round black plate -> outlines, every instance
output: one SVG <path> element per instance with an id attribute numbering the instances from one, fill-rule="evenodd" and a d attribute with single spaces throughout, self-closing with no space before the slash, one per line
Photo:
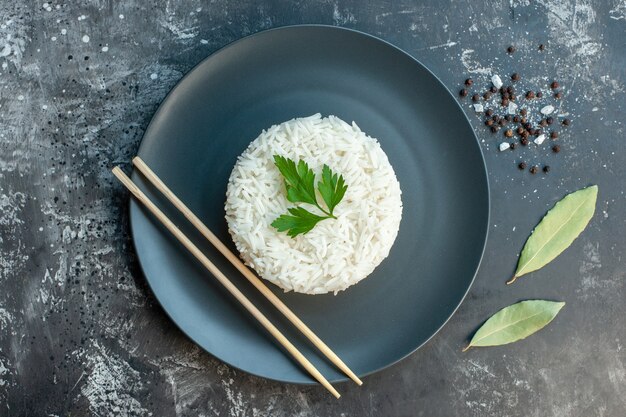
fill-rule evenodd
<path id="1" fill-rule="evenodd" d="M 306 295 L 286 293 L 268 284 L 359 376 L 384 368 L 413 352 L 437 332 L 457 308 L 472 283 L 484 249 L 489 215 L 489 193 L 484 161 L 474 133 L 454 98 L 432 73 L 405 52 L 373 36 L 340 28 L 308 25 L 280 28 L 255 34 L 230 45 L 208 57 L 180 81 L 159 108 L 144 135 L 139 154 L 185 203 L 235 252 L 223 214 L 227 180 L 236 159 L 261 130 L 290 119 L 319 112 L 355 122 L 369 135 L 378 138 L 394 168 L 402 188 L 404 209 L 399 234 L 388 258 L 364 281 L 338 295 Z M 308 383 L 313 381 L 183 248 L 146 211 L 133 201 L 130 208 L 132 234 L 140 263 L 151 288 L 169 316 L 195 343 L 226 363 L 253 374 L 285 382 Z M 346 378 L 313 349 L 254 289 L 162 199 L 137 172 L 132 177 L 202 249 L 286 334 L 331 382 Z"/>

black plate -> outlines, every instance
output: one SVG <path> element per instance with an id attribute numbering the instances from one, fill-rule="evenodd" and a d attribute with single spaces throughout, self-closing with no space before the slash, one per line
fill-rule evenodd
<path id="1" fill-rule="evenodd" d="M 364 281 L 335 296 L 286 293 L 268 284 L 358 375 L 366 375 L 387 366 L 410 354 L 436 333 L 455 311 L 472 283 L 484 249 L 489 215 L 489 193 L 484 161 L 472 128 L 455 100 L 437 78 L 407 53 L 373 36 L 340 28 L 308 25 L 280 28 L 255 34 L 230 45 L 208 57 L 180 81 L 159 108 L 144 135 L 139 154 L 184 202 L 226 243 L 234 250 L 224 217 L 226 182 L 237 157 L 263 129 L 292 118 L 314 114 L 336 115 L 349 122 L 355 121 L 366 133 L 379 139 L 393 166 L 402 187 L 404 208 L 400 231 L 389 257 Z M 313 380 L 278 347 L 272 339 L 165 230 L 133 200 L 130 209 L 132 234 L 142 269 L 154 293 L 173 321 L 197 344 L 226 363 L 253 374 L 286 382 L 309 383 Z M 135 172 L 132 177 L 204 249 L 206 254 L 270 317 L 331 382 L 346 378 L 313 349 L 210 245 L 203 242 L 178 214 Z"/>

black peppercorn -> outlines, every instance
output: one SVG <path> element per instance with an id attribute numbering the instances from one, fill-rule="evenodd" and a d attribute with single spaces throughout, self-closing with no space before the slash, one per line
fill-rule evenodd
<path id="1" fill-rule="evenodd" d="M 554 120 L 553 117 L 548 117 L 546 120 L 549 125 L 553 124 Z"/>
<path id="2" fill-rule="evenodd" d="M 548 124 L 546 119 L 542 119 L 539 123 L 540 126 L 544 127 L 548 125 Z"/>
<path id="3" fill-rule="evenodd" d="M 498 120 L 498 124 L 499 126 L 503 126 L 507 124 L 507 121 L 504 119 L 502 118 Z"/>
<path id="4" fill-rule="evenodd" d="M 559 88 L 559 83 L 557 81 L 553 81 L 550 85 L 551 90 L 552 89 L 556 89 Z"/>
<path id="5" fill-rule="evenodd" d="M 514 100 L 516 99 L 516 95 L 514 94 L 510 94 L 510 100 Z"/>
<path id="6" fill-rule="evenodd" d="M 565 126 L 569 126 L 571 122 L 569 119 L 564 119 L 562 122 L 563 125 Z"/>
<path id="7" fill-rule="evenodd" d="M 512 115 L 508 114 L 505 117 L 505 119 L 509 122 L 511 122 L 513 119 Z"/>
<path id="8" fill-rule="evenodd" d="M 499 90 L 494 86 L 493 85 L 490 87 L 490 91 L 491 93 L 495 93 Z"/>
<path id="9" fill-rule="evenodd" d="M 509 138 L 513 136 L 513 131 L 511 129 L 507 129 L 504 133 L 505 137 Z"/>
<path id="10" fill-rule="evenodd" d="M 529 144 L 529 140 L 525 137 L 524 137 L 520 140 L 520 144 L 524 146 L 528 145 Z"/>
<path id="11" fill-rule="evenodd" d="M 512 80 L 515 81 L 519 81 L 521 77 L 520 76 L 518 73 L 513 73 L 511 77 Z"/>
<path id="12" fill-rule="evenodd" d="M 487 126 L 491 126 L 495 123 L 494 122 L 492 119 L 488 119 L 485 121 L 485 125 Z"/>
<path id="13" fill-rule="evenodd" d="M 552 147 L 552 151 L 555 153 L 559 153 L 561 149 L 559 145 L 555 145 Z"/>
<path id="14" fill-rule="evenodd" d="M 536 95 L 537 98 L 542 98 L 543 94 L 541 91 L 537 91 L 535 95 Z"/>
<path id="15" fill-rule="evenodd" d="M 556 92 L 554 96 L 557 99 L 561 99 L 562 97 L 562 93 L 560 92 Z"/>
<path id="16" fill-rule="evenodd" d="M 523 107 L 520 111 L 520 115 L 525 116 L 527 115 L 527 110 L 524 108 Z"/>
<path id="17" fill-rule="evenodd" d="M 468 93 L 469 92 L 465 89 L 461 89 L 459 93 L 461 97 L 466 97 Z"/>
<path id="18" fill-rule="evenodd" d="M 543 133 L 542 129 L 536 129 L 534 133 L 534 136 L 539 136 Z"/>
<path id="19" fill-rule="evenodd" d="M 503 98 L 501 102 L 501 105 L 504 106 L 508 106 L 509 102 L 509 99 L 507 98 Z"/>
<path id="20" fill-rule="evenodd" d="M 492 133 L 496 133 L 499 129 L 498 127 L 494 125 L 495 126 L 491 126 L 491 131 Z"/>
<path id="21" fill-rule="evenodd" d="M 492 109 L 488 109 L 485 111 L 485 115 L 489 117 L 491 117 L 493 115 L 493 111 Z"/>
<path id="22" fill-rule="evenodd" d="M 502 98 L 508 99 L 510 98 L 510 94 L 506 91 L 504 91 L 501 95 Z"/>
<path id="23" fill-rule="evenodd" d="M 473 85 L 473 80 L 470 78 L 469 78 L 465 80 L 465 85 L 468 86 L 468 87 Z"/>
<path id="24" fill-rule="evenodd" d="M 483 95 L 483 99 L 485 100 L 489 100 L 491 97 L 491 93 L 489 92 L 485 92 Z"/>
<path id="25" fill-rule="evenodd" d="M 527 168 L 527 164 L 523 161 L 518 164 L 518 168 L 521 170 L 525 170 Z"/>
<path id="26" fill-rule="evenodd" d="M 559 135 L 558 134 L 556 131 L 552 131 L 550 135 L 550 138 L 553 139 L 557 139 Z"/>
<path id="27" fill-rule="evenodd" d="M 527 139 L 529 136 L 529 132 L 525 130 L 522 133 L 522 137 L 527 140 L 529 139 Z"/>
<path id="28" fill-rule="evenodd" d="M 479 101 L 480 97 L 478 94 L 474 94 L 472 97 L 472 101 L 476 102 Z"/>
<path id="29" fill-rule="evenodd" d="M 546 165 L 543 168 L 543 172 L 546 173 L 548 173 L 550 170 L 550 166 Z"/>
<path id="30" fill-rule="evenodd" d="M 510 148 L 513 150 L 517 148 L 517 143 L 515 142 L 511 142 L 510 144 Z"/>
<path id="31" fill-rule="evenodd" d="M 510 94 L 513 94 L 514 92 L 514 88 L 511 86 L 507 86 L 506 91 L 507 92 Z"/>
<path id="32" fill-rule="evenodd" d="M 516 50 L 516 48 L 512 45 L 507 48 L 507 52 L 510 54 L 514 53 Z"/>
<path id="33" fill-rule="evenodd" d="M 535 97 L 535 93 L 532 91 L 528 91 L 526 94 L 526 98 L 529 99 L 533 99 Z"/>
<path id="34" fill-rule="evenodd" d="M 516 114 L 513 118 L 513 122 L 518 123 L 520 122 L 520 117 L 517 115 Z"/>
<path id="35" fill-rule="evenodd" d="M 545 50 L 545 46 L 544 44 L 540 44 L 538 48 L 540 51 L 544 51 Z"/>
<path id="36" fill-rule="evenodd" d="M 538 167 L 536 166 L 532 166 L 529 171 L 530 171 L 531 174 L 536 174 L 538 170 Z"/>
<path id="37" fill-rule="evenodd" d="M 520 135 L 522 135 L 525 130 L 524 128 L 520 126 L 520 127 L 517 128 L 516 132 Z"/>

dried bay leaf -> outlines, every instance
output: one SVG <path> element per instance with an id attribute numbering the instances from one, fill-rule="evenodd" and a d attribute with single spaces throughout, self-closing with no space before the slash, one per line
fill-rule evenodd
<path id="1" fill-rule="evenodd" d="M 471 347 L 475 347 L 496 346 L 511 343 L 523 339 L 541 329 L 551 322 L 565 304 L 564 302 L 557 302 L 541 300 L 530 300 L 517 303 L 502 309 L 487 320 L 474 335 L 468 346 L 463 351 L 467 350 Z"/>
<path id="2" fill-rule="evenodd" d="M 568 247 L 585 228 L 594 214 L 597 197 L 598 187 L 594 185 L 574 192 L 566 196 L 555 205 L 544 217 L 534 230 L 526 242 L 522 251 L 514 277 L 506 283 L 512 284 L 518 277 L 541 268 L 554 259 Z"/>

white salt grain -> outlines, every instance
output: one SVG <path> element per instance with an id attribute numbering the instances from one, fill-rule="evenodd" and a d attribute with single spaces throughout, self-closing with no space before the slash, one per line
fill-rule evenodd
<path id="1" fill-rule="evenodd" d="M 484 108 L 482 104 L 478 103 L 473 105 L 475 112 L 483 112 Z"/>
<path id="2" fill-rule="evenodd" d="M 90 37 L 88 35 L 84 35 L 82 38 L 82 42 L 87 43 L 90 41 Z"/>
<path id="3" fill-rule="evenodd" d="M 518 107 L 517 104 L 513 103 L 514 102 L 509 102 L 508 109 L 508 113 L 511 114 L 515 114 L 517 110 Z"/>
<path id="4" fill-rule="evenodd" d="M 10 55 L 12 51 L 11 48 L 11 47 L 8 43 L 6 44 L 5 44 L 3 48 L 0 52 L 0 57 L 5 57 Z"/>
<path id="5" fill-rule="evenodd" d="M 545 134 L 542 134 L 538 136 L 534 141 L 535 144 L 540 145 L 544 142 L 546 138 Z"/>
<path id="6" fill-rule="evenodd" d="M 497 74 L 492 76 L 491 80 L 493 84 L 496 88 L 501 88 L 503 84 L 501 79 Z"/>
<path id="7" fill-rule="evenodd" d="M 548 115 L 554 112 L 555 109 L 554 106 L 550 105 L 548 105 L 544 107 L 539 111 L 543 114 L 546 115 Z"/>
<path id="8" fill-rule="evenodd" d="M 499 146 L 499 150 L 502 151 L 504 151 L 510 148 L 510 143 L 506 142 L 502 142 Z"/>

